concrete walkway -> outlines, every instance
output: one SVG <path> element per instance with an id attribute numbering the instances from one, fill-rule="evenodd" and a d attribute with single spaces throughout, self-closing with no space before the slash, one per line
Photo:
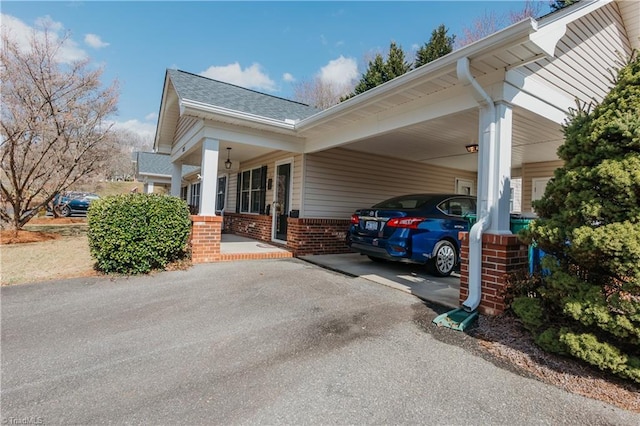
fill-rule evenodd
<path id="1" fill-rule="evenodd" d="M 436 277 L 427 273 L 424 266 L 390 262 L 378 263 L 372 261 L 365 256 L 355 253 L 349 254 L 323 255 L 300 256 L 301 259 L 334 271 L 345 273 L 352 276 L 361 278 L 412 294 L 424 300 L 438 303 L 445 306 L 455 308 L 459 307 L 459 298 L 460 276 L 456 272 L 449 277 Z"/>
<path id="2" fill-rule="evenodd" d="M 284 249 L 271 244 L 241 236 L 233 234 L 227 234 L 223 233 L 221 236 L 221 243 L 220 248 L 222 261 L 245 260 L 249 260 L 287 258 L 293 257 L 292 253 Z"/>

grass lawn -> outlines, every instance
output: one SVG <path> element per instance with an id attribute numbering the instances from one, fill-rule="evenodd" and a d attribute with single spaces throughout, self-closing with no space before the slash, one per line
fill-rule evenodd
<path id="1" fill-rule="evenodd" d="M 72 223 L 67 219 L 38 219 L 36 224 L 30 224 L 25 227 L 25 231 L 19 235 L 19 239 L 31 241 L 17 244 L 6 244 L 9 240 L 9 232 L 3 231 L 2 235 L 2 242 L 0 253 L 0 284 L 7 285 L 29 283 L 63 278 L 96 275 L 93 266 L 94 262 L 89 253 L 86 221 L 81 219 L 79 223 Z"/>

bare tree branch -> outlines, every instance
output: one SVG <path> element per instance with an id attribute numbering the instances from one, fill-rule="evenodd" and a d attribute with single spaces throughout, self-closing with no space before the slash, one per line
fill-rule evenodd
<path id="1" fill-rule="evenodd" d="M 52 37 L 51 29 L 45 28 L 41 34 L 32 33 L 29 49 L 21 49 L 6 31 L 2 32 L 0 79 L 3 87 L 0 132 L 0 150 L 2 169 L 0 176 L 0 194 L 2 198 L 0 209 L 0 219 L 14 229 L 19 229 L 59 192 L 66 189 L 80 180 L 95 175 L 98 170 L 109 161 L 115 145 L 109 137 L 112 125 L 105 120 L 116 111 L 118 95 L 116 82 L 104 89 L 101 84 L 102 69 L 93 69 L 88 59 L 64 65 L 56 60 L 60 49 L 67 39 L 68 35 L 59 39 Z"/>

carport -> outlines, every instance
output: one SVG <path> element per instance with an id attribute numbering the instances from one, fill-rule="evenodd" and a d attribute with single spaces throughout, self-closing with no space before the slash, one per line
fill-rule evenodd
<path id="1" fill-rule="evenodd" d="M 558 165 L 556 150 L 563 140 L 561 126 L 576 98 L 584 102 L 601 99 L 608 90 L 610 71 L 621 54 L 630 54 L 632 45 L 639 45 L 626 30 L 639 15 L 637 4 L 586 0 L 536 21 L 529 18 L 329 109 L 316 113 L 272 97 L 250 95 L 255 102 L 233 103 L 236 98 L 249 99 L 249 93 L 237 87 L 231 96 L 224 96 L 219 82 L 201 82 L 202 77 L 174 73 L 166 79 L 155 149 L 170 154 L 173 164 L 172 194 L 181 195 L 182 164 L 200 166 L 197 182 L 192 183 L 199 200 L 199 214 L 194 217 L 194 261 L 219 261 L 219 238 L 223 220 L 216 212 L 223 212 L 226 230 L 283 245 L 298 256 L 345 252 L 344 236 L 352 211 L 400 193 L 475 191 L 479 201 L 478 222 L 464 242 L 461 300 L 469 311 L 481 306 L 486 313 L 498 313 L 502 306 L 496 295 L 506 273 L 527 263 L 521 245 L 508 229 L 512 178 L 522 179 L 522 211 L 530 210 L 531 202 Z M 213 194 L 220 195 L 224 176 L 223 208 L 218 210 Z M 209 97 L 195 99 L 215 84 Z M 467 146 L 478 145 L 478 153 L 468 153 Z M 491 261 L 481 252 L 491 249 Z M 249 179 L 255 186 L 243 186 Z M 202 90 L 193 91 L 196 82 Z"/>

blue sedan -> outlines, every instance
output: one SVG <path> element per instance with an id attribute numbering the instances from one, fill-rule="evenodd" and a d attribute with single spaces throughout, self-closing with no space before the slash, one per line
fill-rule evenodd
<path id="1" fill-rule="evenodd" d="M 357 210 L 351 217 L 351 223 L 347 238 L 347 244 L 355 251 L 368 256 L 372 261 L 382 261 L 386 260 L 412 263 L 425 264 L 433 275 L 448 276 L 460 262 L 460 241 L 457 234 L 461 231 L 468 231 L 470 227 L 470 218 L 476 215 L 476 197 L 456 194 L 413 194 L 393 198 L 377 204 L 370 208 Z"/>
<path id="2" fill-rule="evenodd" d="M 91 202 L 99 198 L 98 194 L 83 192 L 67 191 L 56 195 L 52 201 L 52 205 L 58 214 L 59 216 L 66 217 L 76 214 L 86 215 L 88 209 Z"/>

